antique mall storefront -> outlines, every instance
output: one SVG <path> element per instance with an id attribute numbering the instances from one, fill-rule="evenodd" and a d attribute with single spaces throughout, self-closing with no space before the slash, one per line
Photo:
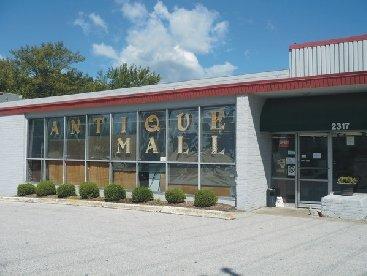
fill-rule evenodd
<path id="1" fill-rule="evenodd" d="M 272 149 L 272 167 L 271 186 L 287 205 L 301 206 L 320 203 L 321 198 L 331 193 L 339 194 L 341 188 L 336 179 L 342 176 L 350 176 L 358 178 L 358 183 L 354 188 L 354 192 L 361 193 L 367 193 L 367 112 L 365 106 L 367 106 L 367 96 L 362 92 L 361 94 L 351 94 L 273 99 L 267 101 L 264 107 L 262 115 L 262 130 L 271 131 Z"/>
<path id="2" fill-rule="evenodd" d="M 146 186 L 156 193 L 163 193 L 169 188 L 180 187 L 189 195 L 201 188 L 211 189 L 220 197 L 234 198 L 236 192 L 235 179 L 236 172 L 235 165 L 235 115 L 236 109 L 234 104 L 210 106 L 189 106 L 178 108 L 149 110 L 121 107 L 112 112 L 84 113 L 74 114 L 70 112 L 61 116 L 49 116 L 28 118 L 27 153 L 27 181 L 38 182 L 42 179 L 49 179 L 57 184 L 68 183 L 77 185 L 86 181 L 95 182 L 102 188 L 109 183 L 121 184 L 129 191 L 138 186 Z"/>

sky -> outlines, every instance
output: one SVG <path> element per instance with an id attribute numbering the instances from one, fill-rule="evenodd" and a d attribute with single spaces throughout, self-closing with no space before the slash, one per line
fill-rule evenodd
<path id="1" fill-rule="evenodd" d="M 63 41 L 66 47 L 85 56 L 87 60 L 75 66 L 80 70 L 93 76 L 99 71 L 125 63 L 149 67 L 161 75 L 163 82 L 167 82 L 277 70 L 288 68 L 288 48 L 291 44 L 367 33 L 367 0 L 272 0 L 249 1 L 245 0 L 204 0 L 200 1 L 178 0 L 153 1 L 115 0 L 84 0 L 64 1 L 34 0 L 30 1 L 10 0 L 0 0 L 0 58 L 10 57 L 9 51 L 27 45 L 38 45 L 44 42 Z"/>

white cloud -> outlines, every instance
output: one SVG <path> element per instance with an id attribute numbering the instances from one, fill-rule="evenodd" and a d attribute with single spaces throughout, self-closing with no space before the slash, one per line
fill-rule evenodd
<path id="1" fill-rule="evenodd" d="M 89 33 L 90 28 L 90 24 L 86 21 L 85 14 L 83 12 L 79 12 L 78 14 L 78 18 L 75 19 L 73 23 L 74 25 L 80 27 L 85 34 Z"/>
<path id="2" fill-rule="evenodd" d="M 136 2 L 132 3 L 126 2 L 122 4 L 121 12 L 122 11 L 124 17 L 136 23 L 137 23 L 144 19 L 148 14 L 148 12 L 143 4 Z"/>
<path id="3" fill-rule="evenodd" d="M 95 26 L 100 28 L 104 30 L 107 34 L 108 30 L 107 25 L 103 19 L 102 19 L 100 15 L 93 13 L 92 13 L 88 16 L 89 18 Z"/>
<path id="4" fill-rule="evenodd" d="M 246 57 L 247 59 L 250 58 L 251 52 L 251 50 L 250 49 L 246 49 L 244 52 L 245 59 Z"/>
<path id="5" fill-rule="evenodd" d="M 5 57 L 3 57 L 0 53 L 0 59 L 5 59 Z"/>
<path id="6" fill-rule="evenodd" d="M 94 26 L 102 30 L 107 33 L 108 33 L 108 29 L 107 25 L 100 15 L 99 15 L 95 13 L 91 13 L 87 15 L 83 12 L 79 12 L 77 18 L 76 18 L 73 23 L 75 27 L 76 26 L 80 27 L 85 34 L 89 34 L 92 29 L 91 27 Z"/>
<path id="7" fill-rule="evenodd" d="M 114 51 L 113 47 L 106 45 L 103 43 L 99 44 L 93 44 L 92 47 L 93 53 L 96 55 L 103 56 L 112 59 L 117 60 L 119 57 L 115 50 Z"/>
<path id="8" fill-rule="evenodd" d="M 233 74 L 236 67 L 228 62 L 221 64 L 216 64 L 210 67 L 205 67 L 199 63 L 198 55 L 206 55 L 212 53 L 217 46 L 224 41 L 228 28 L 228 22 L 219 20 L 219 14 L 215 11 L 211 11 L 202 5 L 198 5 L 192 9 L 176 8 L 171 11 L 159 0 L 152 11 L 148 11 L 144 5 L 136 2 L 132 3 L 126 1 L 122 5 L 123 16 L 131 22 L 131 26 L 127 31 L 127 35 L 125 41 L 125 45 L 119 53 L 110 46 L 103 44 L 93 44 L 93 51 L 95 54 L 111 58 L 115 66 L 124 63 L 135 64 L 143 66 L 148 66 L 153 70 L 161 74 L 163 81 L 173 81 L 193 79 L 197 78 L 221 76 Z"/>

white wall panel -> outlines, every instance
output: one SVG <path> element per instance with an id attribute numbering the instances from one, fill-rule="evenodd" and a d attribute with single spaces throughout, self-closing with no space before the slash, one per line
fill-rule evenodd
<path id="1" fill-rule="evenodd" d="M 361 71 L 367 70 L 367 40 L 356 40 L 356 41 L 333 43 L 323 45 L 293 49 L 290 52 L 290 76 L 306 76 L 326 74 L 333 74 L 337 73 Z"/>

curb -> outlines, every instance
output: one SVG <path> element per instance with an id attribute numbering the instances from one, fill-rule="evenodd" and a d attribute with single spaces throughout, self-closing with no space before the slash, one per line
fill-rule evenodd
<path id="1" fill-rule="evenodd" d="M 45 198 L 16 197 L 10 197 L 0 196 L 0 202 L 11 202 L 34 203 L 56 204 L 63 205 L 81 206 L 90 207 L 99 207 L 112 209 L 133 210 L 148 212 L 154 212 L 168 214 L 184 215 L 191 216 L 202 217 L 215 218 L 227 220 L 233 220 L 237 218 L 235 212 L 227 212 L 215 210 L 210 210 L 190 208 L 185 207 L 163 206 L 136 204 L 119 203 L 99 201 L 93 201 L 73 199 Z"/>

